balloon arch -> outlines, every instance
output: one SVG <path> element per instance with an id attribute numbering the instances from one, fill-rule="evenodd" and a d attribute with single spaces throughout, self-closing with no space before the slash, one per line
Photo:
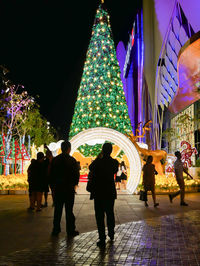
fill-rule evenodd
<path id="1" fill-rule="evenodd" d="M 141 173 L 141 160 L 138 152 L 136 148 L 132 142 L 123 134 L 115 130 L 108 128 L 100 127 L 96 127 L 98 128 L 93 128 L 85 130 L 81 132 L 76 135 L 70 140 L 72 147 L 71 152 L 71 156 L 76 151 L 78 147 L 84 144 L 93 140 L 104 140 L 109 141 L 116 144 L 117 145 L 124 151 L 128 159 L 130 167 L 130 175 L 127 182 L 127 190 L 131 195 L 135 191 L 140 181 Z"/>

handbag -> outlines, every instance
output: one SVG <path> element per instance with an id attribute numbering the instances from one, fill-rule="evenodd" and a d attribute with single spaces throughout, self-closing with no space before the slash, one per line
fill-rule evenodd
<path id="1" fill-rule="evenodd" d="M 147 192 L 142 190 L 140 190 L 139 195 L 139 200 L 143 201 L 147 201 Z"/>

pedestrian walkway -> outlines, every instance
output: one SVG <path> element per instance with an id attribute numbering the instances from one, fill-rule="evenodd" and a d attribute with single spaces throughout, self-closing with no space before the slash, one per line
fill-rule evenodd
<path id="1" fill-rule="evenodd" d="M 23 195 L 19 196 L 0 196 L 0 203 L 1 244 L 0 251 L 0 265 L 112 265 L 200 265 L 200 194 L 186 194 L 186 200 L 189 204 L 189 207 L 179 206 L 179 198 L 172 204 L 169 203 L 169 199 L 164 195 L 157 196 L 161 206 L 157 208 L 153 208 L 151 198 L 149 201 L 150 208 L 145 208 L 139 200 L 137 195 L 119 195 L 115 208 L 116 222 L 116 230 L 115 239 L 113 243 L 107 240 L 105 249 L 99 249 L 96 245 L 98 237 L 94 216 L 93 207 L 93 202 L 88 199 L 88 195 L 77 195 L 75 205 L 75 211 L 77 228 L 81 234 L 72 240 L 67 239 L 64 230 L 64 216 L 62 223 L 63 231 L 58 238 L 50 236 L 52 221 L 53 207 L 46 208 L 40 213 L 28 213 L 25 209 L 28 202 L 27 196 Z"/>

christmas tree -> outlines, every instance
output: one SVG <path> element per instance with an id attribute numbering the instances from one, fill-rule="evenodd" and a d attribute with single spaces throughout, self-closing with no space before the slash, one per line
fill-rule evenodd
<path id="1" fill-rule="evenodd" d="M 96 14 L 94 24 L 92 30 L 92 34 L 84 66 L 83 73 L 76 103 L 69 136 L 71 137 L 86 129 L 100 127 L 104 127 L 111 128 L 125 134 L 131 133 L 132 129 L 130 119 L 128 113 L 128 109 L 124 94 L 122 82 L 120 78 L 120 70 L 116 55 L 115 48 L 109 21 L 109 16 L 106 10 L 100 4 Z"/>

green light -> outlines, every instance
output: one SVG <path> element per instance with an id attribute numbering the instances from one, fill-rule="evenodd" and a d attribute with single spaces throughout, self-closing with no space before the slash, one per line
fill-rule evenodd
<path id="1" fill-rule="evenodd" d="M 127 133 L 132 131 L 130 120 L 128 116 L 128 110 L 123 90 L 123 86 L 120 77 L 120 70 L 116 55 L 114 43 L 111 37 L 112 36 L 108 13 L 100 6 L 96 14 L 95 21 L 93 26 L 91 39 L 89 45 L 84 66 L 83 73 L 78 93 L 78 97 L 76 102 L 69 136 L 72 137 L 85 129 L 99 127 L 107 127 L 112 128 L 122 133 Z"/>

